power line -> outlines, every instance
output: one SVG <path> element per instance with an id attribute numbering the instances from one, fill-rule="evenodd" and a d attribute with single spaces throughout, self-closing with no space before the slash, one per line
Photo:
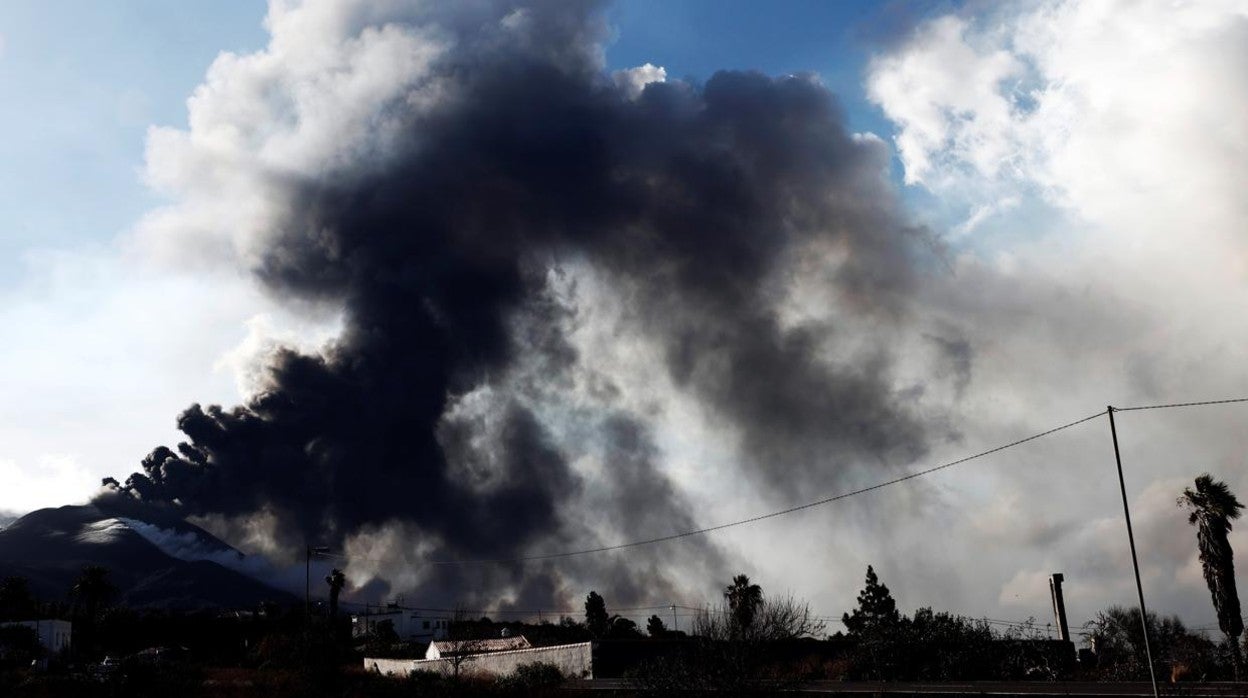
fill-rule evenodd
<path id="1" fill-rule="evenodd" d="M 820 506 L 887 487 L 930 474 L 1020 445 L 1078 425 L 1105 415 L 1107 411 L 1101 411 L 1094 414 L 997 447 L 949 462 L 867 487 L 839 494 L 804 504 L 744 519 L 655 538 L 601 547 L 555 553 L 508 558 L 429 561 L 425 564 L 438 565 L 483 564 L 505 564 L 563 558 L 618 550 L 671 541 L 753 523 Z"/>
<path id="2" fill-rule="evenodd" d="M 457 613 L 488 616 L 493 615 L 517 615 L 521 616 L 554 615 L 569 615 L 582 613 L 584 609 L 560 609 L 556 608 L 548 609 L 484 609 L 419 607 L 393 603 L 371 603 L 342 600 L 339 604 L 360 607 L 375 607 L 379 610 L 398 610 L 453 614 Z M 659 606 L 612 608 L 608 610 L 618 613 L 654 611 L 666 611 L 672 608 L 671 603 Z M 691 608 L 682 606 L 675 606 L 679 608 Z"/>
<path id="3" fill-rule="evenodd" d="M 1160 404 L 1128 407 L 1113 407 L 1115 412 L 1163 409 L 1186 407 L 1238 403 L 1248 402 L 1248 397 L 1243 398 L 1237 398 L 1218 400 L 1178 403 Z"/>
<path id="4" fill-rule="evenodd" d="M 793 513 L 869 492 L 920 477 L 1029 442 L 1078 425 L 1104 415 L 1108 411 L 1102 411 L 1091 415 L 998 447 L 858 490 L 843 493 L 805 504 L 744 519 L 660 537 L 601 547 L 554 553 L 506 558 L 491 558 L 460 560 L 434 560 L 425 563 L 435 565 L 503 564 L 557 559 L 625 549 L 675 540 L 748 524 Z M 1123 407 L 1115 407 L 1114 411 L 1119 412 L 1240 403 L 1248 402 L 1248 397 L 1229 399 Z M 343 554 L 323 552 L 318 555 L 346 560 L 365 560 L 384 562 L 373 558 L 361 558 Z"/>

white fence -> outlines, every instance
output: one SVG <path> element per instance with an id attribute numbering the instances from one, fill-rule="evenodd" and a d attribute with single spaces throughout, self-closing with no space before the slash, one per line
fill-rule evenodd
<path id="1" fill-rule="evenodd" d="M 392 675 L 406 675 L 416 671 L 432 671 L 448 675 L 455 673 L 457 662 L 459 673 L 466 675 L 504 676 L 514 672 L 519 666 L 538 662 L 554 665 L 568 678 L 593 678 L 592 667 L 592 642 L 477 654 L 455 659 L 440 659 L 428 660 L 364 658 L 364 669 Z"/>

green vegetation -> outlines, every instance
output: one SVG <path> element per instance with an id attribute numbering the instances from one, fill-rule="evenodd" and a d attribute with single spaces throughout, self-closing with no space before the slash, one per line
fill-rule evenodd
<path id="1" fill-rule="evenodd" d="M 1233 552 L 1227 535 L 1232 529 L 1231 521 L 1240 518 L 1243 506 L 1224 482 L 1213 480 L 1209 474 L 1203 474 L 1195 479 L 1195 489 L 1186 488 L 1177 502 L 1190 512 L 1189 523 L 1197 527 L 1198 550 L 1204 578 L 1210 591 L 1219 626 L 1226 638 L 1226 646 L 1237 677 L 1242 664 L 1239 640 L 1244 631 L 1234 572 Z"/>

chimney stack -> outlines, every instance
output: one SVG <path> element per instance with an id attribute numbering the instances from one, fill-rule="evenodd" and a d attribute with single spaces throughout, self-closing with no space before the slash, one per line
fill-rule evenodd
<path id="1" fill-rule="evenodd" d="M 1062 590 L 1062 584 L 1064 577 L 1062 573 L 1053 573 L 1050 578 L 1051 595 L 1056 622 L 1059 634 L 1059 638 L 1063 641 L 1070 641 L 1070 636 Z"/>

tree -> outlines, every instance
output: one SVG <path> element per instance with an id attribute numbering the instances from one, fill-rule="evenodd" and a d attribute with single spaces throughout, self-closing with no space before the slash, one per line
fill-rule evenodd
<path id="1" fill-rule="evenodd" d="M 15 576 L 8 576 L 0 580 L 0 620 L 25 620 L 35 611 L 36 603 L 29 589 L 28 581 L 25 577 Z"/>
<path id="2" fill-rule="evenodd" d="M 109 569 L 94 565 L 88 565 L 82 569 L 71 589 L 71 593 L 76 604 L 80 605 L 87 617 L 92 618 L 106 605 L 110 602 L 117 592 L 116 588 L 109 580 Z"/>
<path id="3" fill-rule="evenodd" d="M 731 607 L 715 609 L 708 608 L 696 615 L 692 622 L 692 632 L 694 636 L 713 641 L 730 641 L 737 644 L 754 645 L 761 643 L 796 639 L 803 637 L 819 637 L 826 629 L 825 623 L 812 613 L 807 603 L 799 601 L 791 596 L 760 601 L 749 626 L 741 626 L 733 616 Z"/>
<path id="4" fill-rule="evenodd" d="M 331 618 L 337 618 L 339 601 L 339 596 L 346 583 L 345 574 L 335 567 L 325 579 L 330 588 L 329 602 L 330 604 L 330 614 Z"/>
<path id="5" fill-rule="evenodd" d="M 1112 606 L 1100 612 L 1083 626 L 1085 641 L 1095 653 L 1098 679 L 1106 680 L 1142 680 L 1148 677 L 1148 667 L 1138 607 Z M 1219 657 L 1214 644 L 1201 633 L 1189 631 L 1178 616 L 1162 617 L 1151 611 L 1147 615 L 1150 641 L 1155 668 L 1159 676 L 1167 672 L 1183 671 L 1212 678 L 1229 677 L 1224 657 Z"/>
<path id="6" fill-rule="evenodd" d="M 848 634 L 852 636 L 897 626 L 900 621 L 900 616 L 896 608 L 896 603 L 887 587 L 879 582 L 878 577 L 871 566 L 868 566 L 864 587 L 857 597 L 858 607 L 849 613 L 843 615 L 842 621 L 846 627 Z"/>
<path id="7" fill-rule="evenodd" d="M 734 577 L 731 584 L 725 588 L 724 597 L 728 603 L 731 618 L 737 628 L 744 630 L 750 626 L 763 599 L 763 595 L 760 585 L 750 583 L 748 576 L 742 574 Z"/>
<path id="8" fill-rule="evenodd" d="M 651 638 L 661 638 L 666 636 L 668 632 L 661 618 L 657 614 L 651 616 L 647 622 L 647 632 Z"/>
<path id="9" fill-rule="evenodd" d="M 748 624 L 743 625 L 735 615 L 731 597 L 727 593 L 719 608 L 707 608 L 693 619 L 691 633 L 698 640 L 687 654 L 656 665 L 648 678 L 661 680 L 648 686 L 651 690 L 713 690 L 735 695 L 761 693 L 764 683 L 769 691 L 783 690 L 798 674 L 778 669 L 768 647 L 770 643 L 822 636 L 826 629 L 824 623 L 810 612 L 809 605 L 790 596 L 762 598 L 761 590 L 742 575 L 734 579 L 734 586 L 747 591 L 742 600 L 754 609 Z"/>
<path id="10" fill-rule="evenodd" d="M 1195 489 L 1186 488 L 1177 503 L 1190 512 L 1189 523 L 1197 527 L 1197 537 L 1199 556 L 1205 581 L 1210 591 L 1220 630 L 1226 635 L 1231 651 L 1232 660 L 1237 675 L 1242 664 L 1238 640 L 1244 629 L 1234 575 L 1233 552 L 1228 539 L 1228 532 L 1232 530 L 1231 521 L 1240 518 L 1243 506 L 1224 482 L 1215 480 L 1207 473 L 1195 478 Z"/>
<path id="11" fill-rule="evenodd" d="M 448 639 L 440 642 L 443 648 L 442 658 L 446 660 L 451 668 L 453 677 L 457 680 L 470 664 L 475 661 L 488 645 L 488 634 L 492 621 L 486 616 L 477 621 L 470 620 L 470 614 L 466 609 L 457 608 L 448 628 Z"/>
<path id="12" fill-rule="evenodd" d="M 614 639 L 624 639 L 641 638 L 642 636 L 635 622 L 630 619 L 617 615 L 611 615 L 608 624 L 607 637 Z"/>
<path id="13" fill-rule="evenodd" d="M 591 591 L 586 598 L 585 607 L 586 627 L 595 638 L 603 638 L 612 626 L 606 608 L 604 599 L 595 591 Z"/>

